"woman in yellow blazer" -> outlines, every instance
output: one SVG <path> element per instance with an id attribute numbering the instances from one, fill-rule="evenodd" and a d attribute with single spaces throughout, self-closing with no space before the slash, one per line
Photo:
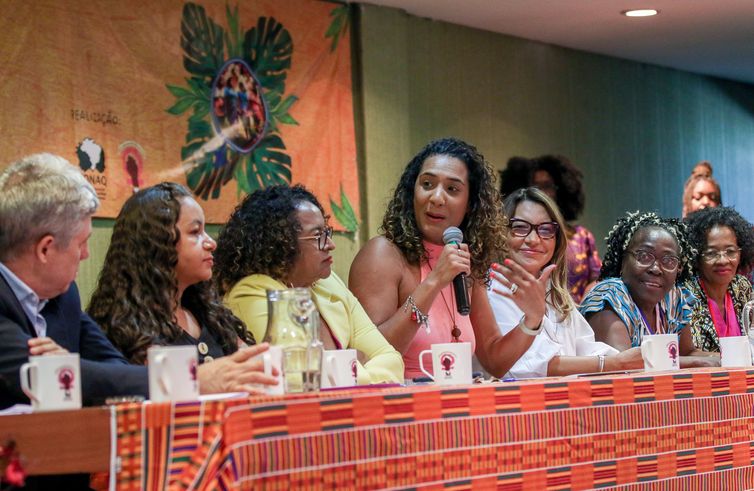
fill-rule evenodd
<path id="1" fill-rule="evenodd" d="M 266 291 L 297 287 L 309 288 L 320 315 L 320 337 L 326 349 L 356 349 L 363 364 L 358 371 L 358 382 L 362 384 L 402 381 L 404 368 L 401 355 L 387 342 L 342 280 L 331 269 L 333 244 L 332 233 L 322 207 L 314 195 L 301 186 L 290 187 L 283 185 L 257 191 L 247 196 L 234 212 L 219 236 L 215 259 L 214 277 L 226 304 L 246 325 L 256 339 L 264 339 L 268 317 Z"/>

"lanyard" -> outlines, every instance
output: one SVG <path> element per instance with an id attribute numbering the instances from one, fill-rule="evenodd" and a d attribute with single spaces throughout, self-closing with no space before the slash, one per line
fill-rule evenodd
<path id="1" fill-rule="evenodd" d="M 662 315 L 662 311 L 660 308 L 658 303 L 655 307 L 656 321 L 655 326 L 655 330 L 653 331 L 649 324 L 647 319 L 641 309 L 637 307 L 640 313 L 645 327 L 649 334 L 651 335 L 659 333 L 662 331 L 664 332 L 664 329 L 661 329 L 663 324 Z"/>

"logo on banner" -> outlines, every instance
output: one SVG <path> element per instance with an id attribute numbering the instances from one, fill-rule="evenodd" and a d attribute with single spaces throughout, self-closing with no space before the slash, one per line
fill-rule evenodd
<path id="1" fill-rule="evenodd" d="M 86 179 L 91 183 L 95 190 L 99 199 L 103 201 L 106 197 L 107 183 L 107 176 L 104 174 L 105 170 L 105 153 L 102 147 L 91 138 L 87 137 L 82 140 L 76 147 L 76 152 L 79 162 L 79 166 L 82 170 Z"/>
<path id="2" fill-rule="evenodd" d="M 137 192 L 144 184 L 143 176 L 144 160 L 144 150 L 138 143 L 131 141 L 125 141 L 118 148 L 122 165 L 125 172 L 128 178 L 128 182 L 133 189 L 133 192 Z"/>

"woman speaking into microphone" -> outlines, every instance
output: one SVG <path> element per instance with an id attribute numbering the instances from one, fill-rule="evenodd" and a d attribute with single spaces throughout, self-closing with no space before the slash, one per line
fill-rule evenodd
<path id="1" fill-rule="evenodd" d="M 492 168 L 474 147 L 453 137 L 430 142 L 407 164 L 386 211 L 381 228 L 382 234 L 371 239 L 354 259 L 349 276 L 349 286 L 385 338 L 403 355 L 406 379 L 422 376 L 418 354 L 435 343 L 469 342 L 483 367 L 492 375 L 503 376 L 530 346 L 541 325 L 545 311 L 544 290 L 553 267 L 546 268 L 538 278 L 506 258 L 506 277 L 518 287 L 514 300 L 524 314 L 519 327 L 502 336 L 490 307 L 486 292 L 491 264 L 506 256 L 507 229 Z M 453 279 L 466 274 L 470 311 L 467 316 L 460 314 L 453 288 Z M 459 244 L 457 235 L 444 244 L 443 235 L 449 227 L 458 227 L 467 241 Z"/>

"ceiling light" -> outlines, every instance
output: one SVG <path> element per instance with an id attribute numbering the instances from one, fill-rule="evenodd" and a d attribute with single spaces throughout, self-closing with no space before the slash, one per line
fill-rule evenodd
<path id="1" fill-rule="evenodd" d="M 659 12 L 659 10 L 653 9 L 635 9 L 631 10 L 626 10 L 621 12 L 621 14 L 630 17 L 647 17 L 657 15 Z"/>

